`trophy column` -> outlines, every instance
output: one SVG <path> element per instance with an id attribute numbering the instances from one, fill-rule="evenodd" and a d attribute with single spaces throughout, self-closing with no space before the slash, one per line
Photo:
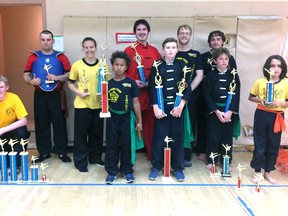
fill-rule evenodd
<path id="1" fill-rule="evenodd" d="M 175 142 L 172 139 L 167 136 L 166 136 L 164 140 L 164 141 L 166 144 L 166 146 L 164 148 L 164 177 L 170 177 L 171 165 L 170 167 L 171 161 L 171 148 L 169 146 L 169 142 Z"/>

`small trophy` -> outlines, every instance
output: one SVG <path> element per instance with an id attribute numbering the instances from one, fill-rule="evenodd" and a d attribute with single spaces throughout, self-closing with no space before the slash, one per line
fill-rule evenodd
<path id="1" fill-rule="evenodd" d="M 261 191 L 260 183 L 263 179 L 264 178 L 262 173 L 254 173 L 253 176 L 258 179 L 255 190 L 256 193 L 260 193 Z"/>
<path id="2" fill-rule="evenodd" d="M 82 78 L 84 89 L 84 96 L 90 95 L 90 93 L 86 85 L 86 84 L 88 81 L 88 79 L 85 75 L 85 70 L 83 70 L 83 74 Z"/>
<path id="3" fill-rule="evenodd" d="M 210 176 L 219 176 L 218 172 L 217 174 L 216 171 L 215 158 L 220 155 L 218 153 L 214 153 L 212 151 L 209 157 L 212 159 L 212 165 L 210 171 Z"/>
<path id="4" fill-rule="evenodd" d="M 163 86 L 161 85 L 162 83 L 162 78 L 159 73 L 158 68 L 158 66 L 162 63 L 159 59 L 158 61 L 154 60 L 153 64 L 154 65 L 152 66 L 156 68 L 155 85 L 156 83 L 155 89 L 156 87 L 157 100 L 158 106 L 164 113 L 164 103 L 163 90 Z"/>
<path id="5" fill-rule="evenodd" d="M 97 95 L 101 95 L 102 89 L 102 82 L 105 81 L 105 75 L 109 72 L 106 72 L 106 65 L 107 65 L 106 61 L 105 52 L 108 48 L 107 46 L 102 45 L 101 44 L 100 49 L 102 52 L 101 56 L 99 60 L 99 64 L 100 66 L 98 74 L 98 84 Z"/>
<path id="6" fill-rule="evenodd" d="M 189 68 L 185 65 L 186 66 L 182 69 L 183 73 L 183 77 L 182 80 L 177 83 L 178 89 L 178 93 L 176 93 L 176 97 L 174 105 L 174 107 L 177 107 L 179 105 L 183 95 L 183 92 L 188 85 L 185 81 L 186 73 L 191 72 L 191 68 Z"/>
<path id="7" fill-rule="evenodd" d="M 170 177 L 170 172 L 171 168 L 170 164 L 171 160 L 171 148 L 169 146 L 169 142 L 175 142 L 172 139 L 167 136 L 166 136 L 164 140 L 164 141 L 166 144 L 166 146 L 164 148 L 164 177 Z"/>
<path id="8" fill-rule="evenodd" d="M 17 182 L 17 157 L 16 159 L 17 152 L 14 152 L 14 147 L 13 147 L 17 142 L 18 144 L 18 140 L 16 139 L 10 139 L 8 143 L 11 147 L 11 152 L 9 152 L 10 166 L 10 180 L 15 182 L 16 180 Z"/>
<path id="9" fill-rule="evenodd" d="M 101 86 L 101 107 L 100 118 L 107 118 L 111 117 L 111 113 L 109 112 L 108 99 L 109 101 L 108 96 L 108 82 L 104 79 L 102 83 L 101 84 L 102 88 Z M 102 73 L 103 72 L 102 76 L 105 77 L 105 75 L 109 73 L 110 72 L 105 72 L 103 69 Z"/>
<path id="10" fill-rule="evenodd" d="M 53 66 L 50 64 L 46 65 L 48 64 L 44 64 L 44 69 L 47 73 L 48 76 L 50 74 L 49 71 Z M 51 84 L 55 82 L 52 80 L 45 80 L 45 82 L 49 87 L 49 84 Z"/>
<path id="11" fill-rule="evenodd" d="M 242 178 L 241 174 L 242 170 L 246 169 L 246 167 L 240 164 L 239 163 L 237 167 L 239 174 L 237 184 L 237 189 L 241 189 L 242 183 Z"/>
<path id="12" fill-rule="evenodd" d="M 41 178 L 42 182 L 47 182 L 47 177 L 45 171 L 46 168 L 49 167 L 48 163 L 41 163 L 40 167 L 42 171 L 42 173 Z"/>
<path id="13" fill-rule="evenodd" d="M 137 51 L 136 47 L 140 44 L 137 42 L 136 42 L 131 44 L 131 49 L 132 47 L 135 51 L 135 55 L 134 59 L 136 62 L 138 66 L 137 67 L 138 72 L 140 77 L 141 82 L 145 84 L 147 84 L 146 77 L 145 79 L 144 66 L 142 65 L 142 61 L 141 57 Z"/>
<path id="14" fill-rule="evenodd" d="M 22 181 L 28 181 L 29 176 L 28 175 L 29 172 L 28 167 L 28 152 L 25 151 L 25 145 L 27 145 L 29 141 L 27 140 L 29 139 L 23 140 L 25 139 L 21 139 L 20 143 L 22 147 L 23 152 L 20 152 L 21 162 L 21 169 L 22 177 Z"/>
<path id="15" fill-rule="evenodd" d="M 274 100 L 274 83 L 271 78 L 272 78 L 273 74 L 274 76 L 275 71 L 270 69 L 271 70 L 269 70 L 265 68 L 264 68 L 266 72 L 270 75 L 270 78 L 268 82 L 267 81 L 266 92 L 266 100 L 265 105 L 267 105 L 271 104 Z"/>
<path id="16" fill-rule="evenodd" d="M 0 143 L 2 151 L 0 153 L 0 163 L 1 175 L 1 179 L 0 177 L 1 182 L 8 182 L 8 178 L 7 161 L 7 156 L 8 152 L 5 152 L 4 148 L 4 144 L 5 144 L 9 141 L 6 139 L 0 139 Z"/>
<path id="17" fill-rule="evenodd" d="M 231 174 L 229 172 L 229 158 L 230 158 L 228 154 L 228 150 L 229 152 L 231 148 L 232 147 L 227 145 L 229 144 L 224 145 L 223 143 L 222 145 L 225 149 L 226 152 L 224 156 L 223 157 L 223 170 L 221 174 L 222 174 L 222 177 L 231 177 Z"/>
<path id="18" fill-rule="evenodd" d="M 32 155 L 31 159 L 32 163 L 30 167 L 31 173 L 31 181 L 34 182 L 38 182 L 39 177 L 38 176 L 38 165 L 35 164 L 35 162 L 38 158 L 38 156 L 36 156 Z"/>
<path id="19" fill-rule="evenodd" d="M 236 88 L 235 76 L 238 72 L 234 67 L 233 70 L 231 72 L 232 76 L 233 74 L 233 79 L 229 86 L 229 90 L 227 98 L 225 108 L 225 112 L 224 110 L 225 114 L 229 109 L 229 107 L 231 103 L 231 101 L 233 97 L 234 94 L 235 96 L 235 92 L 234 92 Z"/>

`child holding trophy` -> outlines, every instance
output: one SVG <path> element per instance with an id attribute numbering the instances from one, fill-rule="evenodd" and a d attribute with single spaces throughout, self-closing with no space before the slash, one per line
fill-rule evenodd
<path id="1" fill-rule="evenodd" d="M 96 164 L 103 167 L 105 162 L 102 160 L 103 146 L 103 129 L 104 119 L 99 117 L 101 110 L 101 104 L 100 99 L 97 95 L 98 80 L 100 64 L 96 56 L 97 43 L 92 37 L 86 37 L 82 42 L 82 46 L 85 57 L 75 62 L 72 66 L 69 77 L 68 87 L 72 92 L 76 93 L 76 97 L 74 101 L 75 112 L 74 121 L 74 150 L 73 155 L 75 167 L 81 172 L 88 172 L 88 165 L 87 158 L 90 164 Z"/>
<path id="2" fill-rule="evenodd" d="M 27 130 L 26 123 L 27 125 L 27 116 L 28 114 L 20 98 L 14 93 L 8 92 L 9 86 L 7 78 L 0 74 L 0 135 L 1 143 L 6 143 L 3 147 L 2 152 L 9 152 L 13 151 L 17 152 L 16 158 L 17 164 L 17 168 L 20 168 L 21 163 L 20 156 L 20 152 L 22 151 L 22 147 L 20 144 L 21 139 L 27 139 L 30 137 L 30 133 Z M 12 146 L 7 143 L 12 142 L 14 142 Z M 27 143 L 23 148 L 27 149 Z M 9 161 L 7 156 L 7 162 L 9 167 Z"/>
<path id="3" fill-rule="evenodd" d="M 230 52 L 225 48 L 219 48 L 213 52 L 213 58 L 216 64 L 216 68 L 207 75 L 204 80 L 203 87 L 204 96 L 207 106 L 207 128 L 209 132 L 207 135 L 207 142 L 206 155 L 210 155 L 213 152 L 219 152 L 219 157 L 214 160 L 216 164 L 219 160 L 223 166 L 223 159 L 229 157 L 229 164 L 232 160 L 233 127 L 239 117 L 238 114 L 239 109 L 240 87 L 240 81 L 235 69 L 229 67 Z M 206 168 L 211 170 L 212 165 L 212 159 L 209 157 Z M 225 147 L 227 150 L 229 146 L 229 151 L 226 151 Z M 226 168 L 230 169 L 232 168 L 228 167 Z"/>
<path id="4" fill-rule="evenodd" d="M 163 59 L 154 62 L 149 79 L 150 102 L 153 107 L 155 119 L 152 148 L 152 169 L 149 175 L 149 180 L 157 180 L 164 166 L 164 149 L 165 145 L 164 141 L 166 136 L 170 137 L 174 142 L 170 143 L 171 151 L 171 167 L 175 173 L 176 181 L 185 181 L 185 176 L 183 172 L 184 166 L 184 151 L 183 147 L 184 137 L 184 113 L 182 112 L 192 92 L 190 86 L 190 80 L 189 82 L 190 75 L 186 74 L 187 70 L 191 72 L 182 60 L 175 59 L 176 54 L 178 51 L 178 43 L 176 39 L 172 38 L 166 38 L 162 44 L 163 51 L 164 55 Z M 178 101 L 177 104 L 174 102 Z"/>
<path id="5" fill-rule="evenodd" d="M 112 54 L 110 61 L 111 61 L 112 69 L 115 74 L 114 78 L 108 81 L 109 109 L 112 118 L 107 118 L 106 143 L 105 168 L 108 174 L 106 181 L 107 184 L 113 184 L 117 177 L 118 173 L 123 173 L 126 183 L 132 183 L 136 180 L 133 174 L 133 167 L 135 160 L 135 154 L 136 148 L 144 148 L 143 140 L 139 147 L 135 142 L 139 141 L 137 135 L 136 131 L 140 133 L 142 130 L 142 122 L 140 105 L 138 97 L 140 93 L 135 81 L 125 76 L 125 73 L 131 61 L 130 57 L 125 52 L 117 51 Z M 120 168 L 118 165 L 120 159 Z"/>
<path id="6" fill-rule="evenodd" d="M 254 147 L 253 157 L 250 166 L 255 170 L 256 176 L 261 173 L 261 169 L 264 169 L 264 178 L 272 184 L 277 184 L 276 180 L 271 176 L 270 172 L 275 170 L 275 165 L 277 158 L 280 145 L 282 131 L 286 128 L 283 118 L 284 114 L 284 110 L 288 105 L 288 81 L 285 77 L 287 72 L 287 66 L 284 59 L 278 55 L 271 55 L 266 61 L 263 67 L 263 73 L 264 77 L 256 80 L 252 88 L 249 96 L 249 100 L 258 104 L 254 117 L 254 129 L 253 133 L 254 139 Z M 251 181 L 256 184 L 260 181 L 254 176 Z M 268 98 L 272 98 L 272 101 L 268 101 Z M 272 82 L 272 88 L 269 86 Z"/>

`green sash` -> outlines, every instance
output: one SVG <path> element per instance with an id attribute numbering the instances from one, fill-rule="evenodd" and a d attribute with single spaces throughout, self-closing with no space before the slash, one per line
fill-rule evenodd
<path id="1" fill-rule="evenodd" d="M 186 104 L 183 111 L 184 117 L 183 115 L 184 119 L 184 139 L 183 146 L 184 148 L 188 148 L 191 149 L 191 142 L 195 141 L 194 140 L 194 136 L 192 131 L 192 127 L 190 121 L 188 106 Z"/>

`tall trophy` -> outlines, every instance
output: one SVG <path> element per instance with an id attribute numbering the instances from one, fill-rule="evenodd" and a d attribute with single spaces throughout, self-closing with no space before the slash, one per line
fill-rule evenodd
<path id="1" fill-rule="evenodd" d="M 175 142 L 172 139 L 167 136 L 166 136 L 164 140 L 164 141 L 166 144 L 166 146 L 164 148 L 164 177 L 170 177 L 170 172 L 171 168 L 170 163 L 171 165 L 171 148 L 169 146 L 169 142 Z"/>
<path id="2" fill-rule="evenodd" d="M 266 72 L 270 75 L 270 79 L 269 80 L 267 83 L 266 90 L 266 100 L 265 105 L 267 105 L 271 104 L 274 100 L 274 82 L 271 80 L 273 79 L 271 79 L 275 72 L 274 71 L 274 70 L 269 69 L 271 70 L 269 70 L 265 68 L 264 68 Z"/>
<path id="3" fill-rule="evenodd" d="M 210 169 L 210 176 L 217 176 L 220 174 L 216 173 L 216 171 L 215 158 L 220 155 L 217 153 L 215 153 L 211 152 L 209 157 L 212 159 L 212 165 Z"/>
<path id="4" fill-rule="evenodd" d="M 224 110 L 225 114 L 229 109 L 229 107 L 231 103 L 231 101 L 233 97 L 234 94 L 235 96 L 235 92 L 234 92 L 236 88 L 235 75 L 238 73 L 236 69 L 234 67 L 232 71 L 231 72 L 231 73 L 233 76 L 232 82 L 231 82 L 229 86 L 229 90 L 227 98 L 225 108 L 225 112 Z"/>
<path id="5" fill-rule="evenodd" d="M 157 100 L 158 106 L 164 113 L 164 101 L 163 90 L 163 86 L 161 85 L 162 83 L 162 78 L 159 73 L 158 66 L 162 63 L 161 60 L 156 61 L 155 59 L 152 66 L 156 68 L 155 85 L 156 83 L 155 89 L 156 87 Z"/>
<path id="6" fill-rule="evenodd" d="M 183 95 L 183 92 L 188 85 L 185 81 L 186 73 L 191 72 L 191 68 L 189 68 L 185 65 L 186 66 L 182 69 L 183 73 L 183 76 L 182 80 L 177 83 L 178 88 L 178 92 L 176 93 L 176 97 L 174 105 L 174 107 L 177 107 L 179 105 Z"/>
<path id="7" fill-rule="evenodd" d="M 25 151 L 25 145 L 27 145 L 29 141 L 27 140 L 29 139 L 23 140 L 25 139 L 21 139 L 20 143 L 22 147 L 22 152 L 20 152 L 21 162 L 21 168 L 22 178 L 21 180 L 25 182 L 29 180 L 29 176 L 28 172 L 29 174 L 28 165 L 28 152 Z"/>
<path id="8" fill-rule="evenodd" d="M 7 156 L 8 152 L 5 152 L 4 147 L 4 145 L 9 141 L 6 139 L 0 139 L 0 143 L 2 151 L 0 153 L 0 157 L 1 173 L 1 182 L 8 182 L 8 178 L 7 161 Z"/>
<path id="9" fill-rule="evenodd" d="M 102 86 L 101 89 L 101 107 L 100 118 L 107 118 L 111 117 L 111 113 L 109 112 L 108 99 L 108 81 L 107 81 L 104 79 L 101 85 Z M 110 72 L 105 72 L 103 69 L 102 74 L 103 72 L 102 76 L 105 77 L 105 75 L 109 73 Z"/>
<path id="10" fill-rule="evenodd" d="M 41 178 L 42 182 L 47 182 L 48 181 L 47 178 L 45 171 L 46 168 L 49 167 L 48 163 L 41 163 L 40 167 L 42 171 Z"/>
<path id="11" fill-rule="evenodd" d="M 142 65 L 142 61 L 141 57 L 137 51 L 136 47 L 140 44 L 137 42 L 136 42 L 131 44 L 131 48 L 133 48 L 135 52 L 135 56 L 134 59 L 136 62 L 138 66 L 137 65 L 137 70 L 140 77 L 141 82 L 145 84 L 147 84 L 146 77 L 145 79 L 144 66 Z"/>
<path id="12" fill-rule="evenodd" d="M 98 74 L 98 82 L 97 95 L 101 95 L 102 89 L 102 84 L 104 80 L 105 82 L 105 75 L 107 74 L 106 69 L 106 64 L 107 66 L 106 60 L 105 53 L 108 48 L 107 46 L 102 45 L 101 44 L 100 49 L 102 53 L 101 56 L 99 60 L 99 64 L 100 66 Z"/>
<path id="13" fill-rule="evenodd" d="M 229 152 L 231 148 L 232 147 L 227 145 L 229 144 L 224 145 L 223 143 L 222 145 L 225 149 L 226 152 L 224 156 L 223 157 L 223 169 L 221 175 L 222 173 L 222 177 L 231 177 L 231 175 L 229 171 L 229 160 L 230 158 L 228 154 L 228 150 Z"/>
<path id="14" fill-rule="evenodd" d="M 38 182 L 39 178 L 38 173 L 38 164 L 37 166 L 35 162 L 38 158 L 38 156 L 36 156 L 32 155 L 31 159 L 32 163 L 30 167 L 31 173 L 31 181 L 34 182 Z"/>
<path id="15" fill-rule="evenodd" d="M 15 182 L 16 181 L 18 180 L 17 175 L 17 160 L 16 155 L 17 157 L 17 152 L 14 151 L 14 145 L 19 142 L 18 141 L 17 139 L 10 139 L 8 143 L 11 147 L 11 153 L 10 151 L 8 155 L 9 155 L 10 165 L 10 180 Z"/>
<path id="16" fill-rule="evenodd" d="M 246 169 L 246 167 L 240 164 L 239 163 L 237 167 L 238 171 L 238 178 L 237 185 L 237 189 L 241 189 L 242 185 L 242 175 L 241 174 L 244 169 Z"/>
<path id="17" fill-rule="evenodd" d="M 83 86 L 84 96 L 90 95 L 90 93 L 87 87 L 88 78 L 87 78 L 85 74 L 85 70 L 83 70 L 82 76 Z"/>

